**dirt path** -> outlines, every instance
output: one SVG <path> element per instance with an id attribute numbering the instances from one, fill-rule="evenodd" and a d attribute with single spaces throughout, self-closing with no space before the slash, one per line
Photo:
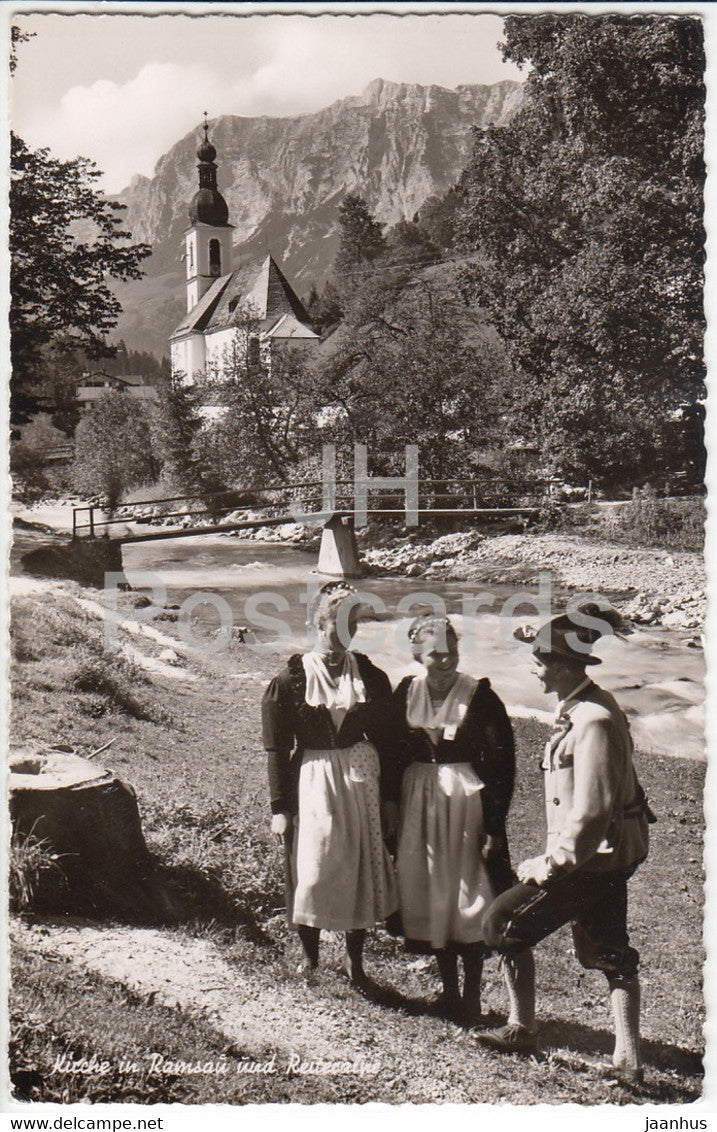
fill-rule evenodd
<path id="1" fill-rule="evenodd" d="M 12 929 L 17 942 L 33 951 L 61 958 L 109 979 L 119 981 L 131 989 L 162 1004 L 198 1012 L 241 1050 L 256 1056 L 269 1048 L 287 1059 L 293 1053 L 311 1059 L 354 1061 L 366 1057 L 366 1034 L 358 1020 L 318 1005 L 307 986 L 297 979 L 289 997 L 276 986 L 261 985 L 256 979 L 248 980 L 237 966 L 229 965 L 212 942 L 149 928 L 85 926 L 59 927 L 17 925 Z"/>

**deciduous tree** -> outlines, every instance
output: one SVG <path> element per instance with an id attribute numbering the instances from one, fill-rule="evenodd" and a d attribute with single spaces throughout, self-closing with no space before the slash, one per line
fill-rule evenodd
<path id="1" fill-rule="evenodd" d="M 323 436 L 339 445 L 361 442 L 369 446 L 374 473 L 399 474 L 405 467 L 404 445 L 418 444 L 421 475 L 437 479 L 469 476 L 483 448 L 502 434 L 509 371 L 493 334 L 479 314 L 469 310 L 457 295 L 451 275 L 445 271 L 437 277 L 414 268 L 387 263 L 359 290 L 322 366 L 320 396 L 325 406 Z"/>
<path id="2" fill-rule="evenodd" d="M 306 453 L 315 449 L 317 404 L 313 377 L 297 350 L 272 350 L 259 340 L 259 321 L 249 308 L 237 314 L 233 338 L 223 349 L 220 365 L 207 365 L 205 399 L 216 404 L 216 420 L 202 431 L 197 441 L 205 463 L 211 465 L 226 485 L 269 480 L 282 481 L 290 478 Z M 220 384 L 215 377 L 218 371 L 224 376 Z"/>
<path id="3" fill-rule="evenodd" d="M 120 227 L 119 215 L 124 206 L 106 199 L 95 185 L 101 173 L 92 162 L 82 156 L 65 162 L 54 158 L 47 149 L 33 151 L 14 133 L 11 142 L 10 211 L 11 296 L 10 317 L 13 407 L 17 416 L 29 407 L 41 350 L 61 337 L 66 347 L 82 349 L 91 357 L 111 356 L 115 348 L 107 344 L 106 335 L 116 324 L 121 308 L 109 285 L 110 279 L 127 280 L 141 277 L 141 261 L 151 253 L 150 245 L 129 243 L 130 235 Z"/>
<path id="4" fill-rule="evenodd" d="M 643 481 L 670 464 L 669 421 L 682 403 L 695 403 L 704 393 L 702 280 L 704 231 L 702 224 L 704 79 L 705 63 L 701 22 L 697 19 L 647 16 L 544 14 L 506 18 L 504 57 L 530 68 L 523 105 L 508 127 L 476 132 L 473 156 L 461 182 L 460 235 L 465 248 L 481 253 L 480 263 L 465 278 L 471 301 L 485 308 L 507 347 L 517 375 L 513 414 L 514 431 L 542 438 L 545 456 L 562 474 L 583 478 L 591 475 L 606 484 Z"/>
<path id="5" fill-rule="evenodd" d="M 110 511 L 114 510 L 124 492 L 143 483 L 154 483 L 160 470 L 160 463 L 153 450 L 148 412 L 138 400 L 127 394 L 109 391 L 94 403 L 93 408 L 80 420 L 75 433 L 75 455 L 71 473 L 73 485 L 77 491 L 91 495 L 100 494 L 106 497 Z"/>

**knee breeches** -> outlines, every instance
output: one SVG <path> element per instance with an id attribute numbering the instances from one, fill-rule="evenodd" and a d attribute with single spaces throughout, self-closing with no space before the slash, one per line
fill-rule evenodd
<path id="1" fill-rule="evenodd" d="M 555 878 L 544 887 L 519 884 L 501 894 L 486 911 L 483 928 L 486 944 L 500 951 L 509 952 L 535 945 L 563 925 L 571 923 L 577 957 L 583 967 L 603 971 L 611 982 L 630 981 L 638 971 L 639 953 L 630 946 L 627 928 L 627 881 L 634 868 L 603 873 L 577 872 Z"/>

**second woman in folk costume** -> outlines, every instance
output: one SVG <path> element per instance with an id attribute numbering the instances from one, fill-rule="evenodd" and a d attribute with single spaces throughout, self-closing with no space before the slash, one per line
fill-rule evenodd
<path id="1" fill-rule="evenodd" d="M 403 723 L 403 762 L 407 765 L 403 776 L 397 867 L 402 928 L 410 950 L 434 950 L 443 984 L 442 1003 L 447 1013 L 474 1022 L 481 1020 L 480 987 L 484 955 L 482 920 L 485 909 L 512 881 L 505 825 L 514 785 L 515 763 L 513 733 L 505 708 L 486 679 L 477 680 L 458 670 L 459 654 L 456 633 L 447 617 L 423 616 L 415 620 L 408 631 L 414 657 L 425 669 L 420 676 L 404 678 L 394 693 L 395 708 Z M 463 958 L 464 990 L 460 997 L 457 958 Z"/>
<path id="2" fill-rule="evenodd" d="M 346 932 L 345 971 L 355 983 L 364 984 L 363 951 L 365 932 L 397 909 L 397 894 L 391 862 L 383 841 L 382 820 L 389 826 L 394 823 L 398 788 L 395 733 L 389 678 L 366 657 L 347 648 L 356 628 L 356 593 L 345 583 L 328 583 L 318 594 L 309 618 L 316 632 L 316 645 L 304 655 L 291 656 L 284 670 L 267 686 L 262 705 L 264 746 L 267 750 L 273 829 L 290 851 L 291 881 L 289 919 L 297 928 L 304 954 L 300 970 L 309 971 L 318 965 L 320 929 Z"/>

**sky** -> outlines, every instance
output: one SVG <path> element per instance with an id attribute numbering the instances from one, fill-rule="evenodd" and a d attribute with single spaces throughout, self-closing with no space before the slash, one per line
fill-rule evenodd
<path id="1" fill-rule="evenodd" d="M 33 148 L 49 147 L 57 158 L 90 157 L 104 173 L 103 189 L 118 193 L 136 173 L 150 176 L 158 159 L 178 140 L 201 123 L 204 109 L 211 119 L 222 114 L 286 116 L 315 111 L 340 98 L 360 93 L 374 78 L 452 88 L 462 84 L 524 78 L 514 65 L 503 62 L 498 48 L 503 20 L 493 15 L 286 15 L 80 14 L 67 12 L 15 14 L 13 23 L 36 36 L 17 48 L 17 69 L 10 88 L 12 128 Z"/>

